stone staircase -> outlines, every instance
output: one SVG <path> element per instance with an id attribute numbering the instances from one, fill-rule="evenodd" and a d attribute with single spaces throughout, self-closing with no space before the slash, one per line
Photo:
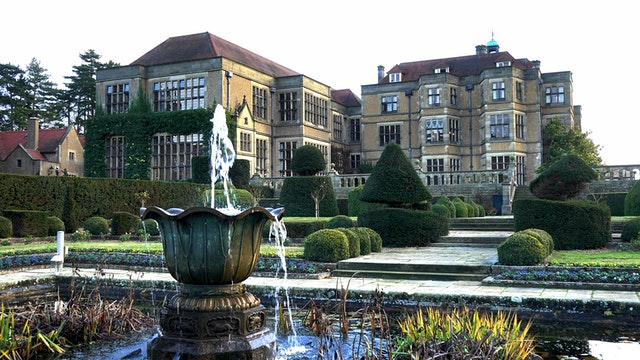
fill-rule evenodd
<path id="1" fill-rule="evenodd" d="M 514 232 L 514 221 L 512 216 L 496 216 L 494 217 L 456 218 L 451 219 L 449 228 L 450 230 L 449 235 L 442 237 L 430 246 L 443 247 L 496 247 Z"/>

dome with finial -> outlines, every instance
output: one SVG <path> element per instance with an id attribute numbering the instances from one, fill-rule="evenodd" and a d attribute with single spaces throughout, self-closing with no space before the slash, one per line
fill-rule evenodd
<path id="1" fill-rule="evenodd" d="M 492 36 L 491 40 L 487 43 L 487 52 L 489 53 L 498 52 L 499 50 L 499 46 L 498 42 L 494 39 L 493 33 L 492 31 Z"/>

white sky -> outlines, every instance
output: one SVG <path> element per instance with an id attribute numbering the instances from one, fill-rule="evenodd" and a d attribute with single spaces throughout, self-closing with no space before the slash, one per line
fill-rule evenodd
<path id="1" fill-rule="evenodd" d="M 489 1 L 467 0 L 450 1 L 400 0 L 389 2 L 362 0 L 328 0 L 314 1 L 294 0 L 182 1 L 110 0 L 106 1 L 42 0 L 3 1 L 1 12 L 0 63 L 11 63 L 24 68 L 35 57 L 59 86 L 63 86 L 65 76 L 73 75 L 71 66 L 81 64 L 79 54 L 93 48 L 105 63 L 108 59 L 125 66 L 170 37 L 207 31 L 337 89 L 350 88 L 360 96 L 360 86 L 377 82 L 377 65 L 383 65 L 387 71 L 397 63 L 475 54 L 475 46 L 490 41 L 492 32 L 502 51 L 507 51 L 515 57 L 541 61 L 542 72 L 572 71 L 574 83 L 574 105 L 582 105 L 583 131 L 591 131 L 590 139 L 602 146 L 601 155 L 607 165 L 640 164 L 639 109 L 634 108 L 640 99 L 640 72 L 636 64 L 640 19 L 631 1 L 611 0 L 605 2 L 565 0 L 511 1 Z M 229 8 L 220 7 L 220 3 L 235 4 Z"/>

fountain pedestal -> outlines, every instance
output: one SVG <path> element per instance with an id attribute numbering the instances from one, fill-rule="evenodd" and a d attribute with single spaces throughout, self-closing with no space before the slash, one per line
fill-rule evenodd
<path id="1" fill-rule="evenodd" d="M 276 354 L 276 337 L 266 326 L 265 308 L 257 297 L 247 291 L 243 281 L 250 276 L 257 262 L 263 230 L 268 220 L 277 221 L 282 215 L 282 209 L 251 208 L 236 215 L 229 215 L 212 208 L 197 208 L 168 210 L 152 207 L 143 211 L 143 217 L 157 220 L 162 239 L 165 258 L 169 272 L 179 282 L 179 292 L 166 303 L 160 314 L 160 326 L 162 333 L 149 344 L 147 351 L 148 358 L 154 360 L 248 359 L 263 360 L 274 359 Z"/>

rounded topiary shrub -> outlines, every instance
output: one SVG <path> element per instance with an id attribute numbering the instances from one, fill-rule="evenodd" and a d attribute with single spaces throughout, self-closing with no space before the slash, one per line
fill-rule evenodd
<path id="1" fill-rule="evenodd" d="M 304 258 L 310 261 L 331 262 L 336 262 L 340 260 L 347 259 L 349 256 L 349 246 L 347 236 L 342 232 L 336 229 L 323 229 L 315 232 L 306 237 L 304 241 L 304 247 L 303 254 Z"/>
<path id="2" fill-rule="evenodd" d="M 625 221 L 621 235 L 621 240 L 624 241 L 629 242 L 640 237 L 640 217 L 638 218 L 632 219 L 626 222 Z"/>
<path id="3" fill-rule="evenodd" d="M 349 191 L 348 196 L 348 216 L 357 216 L 362 213 L 371 210 L 388 207 L 388 205 L 381 203 L 372 203 L 363 201 L 359 199 L 361 192 L 365 185 L 359 185 Z"/>
<path id="4" fill-rule="evenodd" d="M 467 217 L 475 217 L 476 215 L 476 207 L 469 203 L 463 203 L 467 209 Z"/>
<path id="5" fill-rule="evenodd" d="M 312 145 L 304 145 L 296 150 L 291 160 L 291 169 L 295 175 L 306 176 L 312 176 L 326 168 L 326 161 L 320 149 Z"/>
<path id="6" fill-rule="evenodd" d="M 365 227 L 360 227 L 358 228 L 362 229 L 368 233 L 371 245 L 371 252 L 381 252 L 382 250 L 382 240 L 380 235 L 372 229 Z"/>
<path id="7" fill-rule="evenodd" d="M 367 255 L 371 253 L 371 241 L 369 233 L 366 229 L 367 228 L 359 227 L 354 227 L 349 229 L 356 233 L 357 233 L 360 239 L 360 255 Z"/>
<path id="8" fill-rule="evenodd" d="M 139 217 L 131 213 L 125 212 L 114 212 L 111 219 L 111 235 L 122 235 L 128 233 L 130 234 L 135 232 L 137 226 L 140 221 Z"/>
<path id="9" fill-rule="evenodd" d="M 59 218 L 56 216 L 50 216 L 46 219 L 48 219 L 48 225 L 49 223 L 48 231 L 48 235 L 51 236 L 56 236 L 58 231 L 65 231 L 65 225 L 63 221 Z"/>
<path id="10" fill-rule="evenodd" d="M 360 256 L 360 234 L 348 228 L 338 228 L 337 230 L 342 231 L 346 236 L 348 241 L 349 251 L 349 257 L 352 258 Z"/>
<path id="11" fill-rule="evenodd" d="M 546 250 L 546 256 L 550 255 L 554 249 L 554 244 L 552 236 L 546 231 L 539 229 L 531 228 L 521 231 L 524 233 L 529 234 L 533 236 L 545 246 Z"/>
<path id="12" fill-rule="evenodd" d="M 498 256 L 498 262 L 500 265 L 515 266 L 529 266 L 538 265 L 542 263 L 546 257 L 546 247 L 532 235 L 522 232 L 516 232 L 508 237 L 506 240 L 499 245 L 497 250 Z"/>
<path id="13" fill-rule="evenodd" d="M 328 228 L 350 228 L 355 226 L 354 221 L 349 217 L 345 215 L 339 215 L 332 218 L 326 223 L 325 227 Z"/>
<path id="14" fill-rule="evenodd" d="M 11 220 L 5 217 L 0 216 L 0 238 L 8 238 L 12 236 L 13 232 L 13 228 Z"/>
<path id="15" fill-rule="evenodd" d="M 447 206 L 444 204 L 441 203 L 437 203 L 432 206 L 432 211 L 435 213 L 445 217 L 450 218 L 450 212 L 448 206 Z"/>
<path id="16" fill-rule="evenodd" d="M 138 230 L 137 230 L 139 234 L 147 234 L 151 236 L 157 236 L 159 235 L 159 231 L 158 224 L 155 220 L 151 219 L 147 219 L 142 221 L 138 224 Z"/>
<path id="17" fill-rule="evenodd" d="M 436 203 L 437 204 L 445 205 L 448 209 L 450 214 L 449 217 L 451 218 L 455 218 L 456 216 L 456 208 L 452 201 L 445 195 L 441 196 Z"/>
<path id="18" fill-rule="evenodd" d="M 624 216 L 640 216 L 640 181 L 637 181 L 633 187 L 630 190 L 625 197 L 624 202 Z"/>
<path id="19" fill-rule="evenodd" d="M 109 221 L 105 218 L 98 216 L 88 218 L 83 225 L 84 230 L 88 231 L 92 235 L 104 235 L 109 234 Z"/>
<path id="20" fill-rule="evenodd" d="M 454 201 L 452 202 L 456 210 L 456 215 L 455 217 L 459 218 L 463 218 L 468 217 L 468 211 L 469 213 L 467 206 L 461 201 Z"/>
<path id="21" fill-rule="evenodd" d="M 441 236 L 448 234 L 449 219 L 430 211 L 421 211 L 397 208 L 388 208 L 365 212 L 358 217 L 358 226 L 369 227 L 379 234 L 382 240 L 382 245 L 386 247 L 395 247 L 426 246 L 437 239 Z"/>

